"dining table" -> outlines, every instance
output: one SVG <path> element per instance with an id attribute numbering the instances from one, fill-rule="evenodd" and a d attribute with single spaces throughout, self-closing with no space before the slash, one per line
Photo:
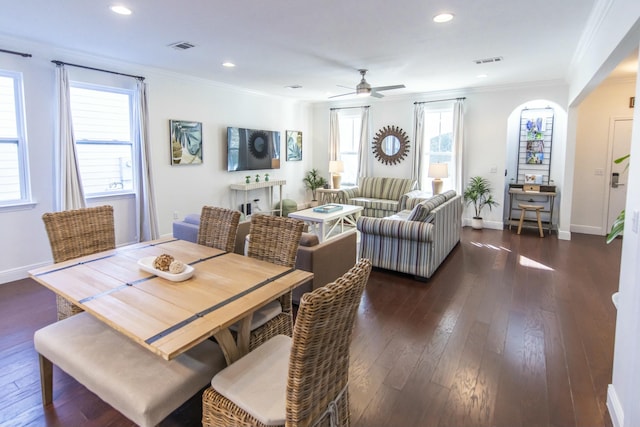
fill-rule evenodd
<path id="1" fill-rule="evenodd" d="M 213 335 L 221 348 L 229 365 L 248 352 L 251 320 L 254 311 L 313 278 L 312 273 L 267 262 L 182 240 L 169 237 L 133 244 L 31 270 L 29 274 L 36 281 L 80 307 L 113 328 L 166 360 L 170 360 Z M 173 275 L 155 271 L 142 261 L 156 258 L 165 253 L 184 264 L 189 274 Z M 229 327 L 237 323 L 237 332 L 233 335 Z"/>

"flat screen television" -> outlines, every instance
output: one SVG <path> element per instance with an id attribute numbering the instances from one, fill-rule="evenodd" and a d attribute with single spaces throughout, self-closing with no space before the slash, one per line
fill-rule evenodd
<path id="1" fill-rule="evenodd" d="M 234 127 L 227 127 L 227 159 L 228 171 L 258 170 L 263 169 L 280 169 L 280 131 L 274 131 L 249 129 Z"/>

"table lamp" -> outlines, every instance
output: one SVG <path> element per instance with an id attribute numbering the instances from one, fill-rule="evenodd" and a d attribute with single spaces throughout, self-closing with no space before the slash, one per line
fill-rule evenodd
<path id="1" fill-rule="evenodd" d="M 448 178 L 448 163 L 430 163 L 428 171 L 428 176 L 433 179 L 432 183 L 433 195 L 440 194 L 442 191 L 443 182 L 441 178 Z"/>
<path id="2" fill-rule="evenodd" d="M 335 160 L 337 161 L 330 161 L 329 166 L 329 171 L 332 176 L 332 180 L 333 188 L 336 189 L 340 188 L 341 178 L 341 174 L 344 170 L 344 165 L 343 161 Z"/>

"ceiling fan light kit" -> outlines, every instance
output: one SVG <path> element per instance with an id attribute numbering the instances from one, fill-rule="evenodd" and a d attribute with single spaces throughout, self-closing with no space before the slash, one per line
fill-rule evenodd
<path id="1" fill-rule="evenodd" d="M 333 98 L 350 95 L 356 95 L 359 97 L 363 97 L 370 96 L 378 98 L 382 98 L 384 95 L 381 94 L 380 91 L 396 89 L 405 88 L 404 84 L 388 86 L 373 87 L 366 81 L 365 76 L 368 70 L 366 69 L 359 69 L 361 76 L 361 80 L 357 85 L 354 92 L 347 93 L 333 96 L 329 98 Z"/>

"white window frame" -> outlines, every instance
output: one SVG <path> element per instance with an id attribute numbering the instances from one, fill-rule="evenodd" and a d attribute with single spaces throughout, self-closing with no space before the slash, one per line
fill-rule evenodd
<path id="1" fill-rule="evenodd" d="M 425 110 L 424 141 L 424 148 L 421 161 L 422 177 L 421 188 L 426 189 L 431 188 L 431 184 L 432 178 L 428 178 L 428 171 L 432 156 L 438 156 L 449 155 L 448 168 L 449 177 L 442 179 L 443 183 L 443 192 L 449 190 L 455 189 L 455 148 L 453 138 L 453 106 L 448 107 Z M 431 114 L 440 114 L 439 127 L 439 131 L 438 135 L 443 135 L 442 130 L 442 114 L 450 113 L 451 119 L 451 151 L 443 151 L 431 152 L 431 139 L 428 135 L 429 129 L 429 121 L 427 117 Z"/>
<path id="2" fill-rule="evenodd" d="M 132 185 L 130 189 L 116 189 L 108 191 L 94 192 L 88 192 L 85 186 L 85 198 L 88 200 L 103 199 L 107 199 L 111 197 L 121 197 L 124 195 L 135 195 L 137 186 L 136 182 L 137 172 L 137 164 L 138 148 L 134 136 L 134 131 L 133 114 L 135 91 L 132 89 L 128 89 L 89 83 L 76 81 L 71 81 L 70 86 L 71 90 L 75 88 L 128 95 L 129 113 L 129 141 L 115 141 L 91 140 L 85 139 L 79 140 L 74 134 L 75 143 L 77 147 L 84 144 L 111 145 L 127 145 L 131 147 Z M 81 178 L 82 180 L 82 162 L 79 166 Z M 73 103 L 71 107 L 73 112 Z"/>
<path id="3" fill-rule="evenodd" d="M 16 207 L 23 206 L 30 206 L 34 204 L 32 200 L 31 192 L 29 168 L 27 142 L 25 120 L 24 95 L 22 73 L 5 70 L 0 70 L 0 76 L 13 79 L 14 87 L 14 96 L 16 120 L 16 138 L 6 138 L 0 137 L 0 143 L 17 143 L 18 165 L 18 170 L 20 186 L 20 196 L 18 199 L 4 200 L 0 200 L 0 210 L 9 210 Z"/>
<path id="4" fill-rule="evenodd" d="M 357 174 L 360 143 L 360 137 L 362 118 L 359 110 L 351 111 L 339 111 L 340 143 L 338 159 L 344 162 L 345 170 L 342 174 L 341 186 L 355 186 L 359 183 Z M 347 120 L 351 123 L 349 135 L 343 132 Z M 348 157 L 350 159 L 345 161 Z"/>

